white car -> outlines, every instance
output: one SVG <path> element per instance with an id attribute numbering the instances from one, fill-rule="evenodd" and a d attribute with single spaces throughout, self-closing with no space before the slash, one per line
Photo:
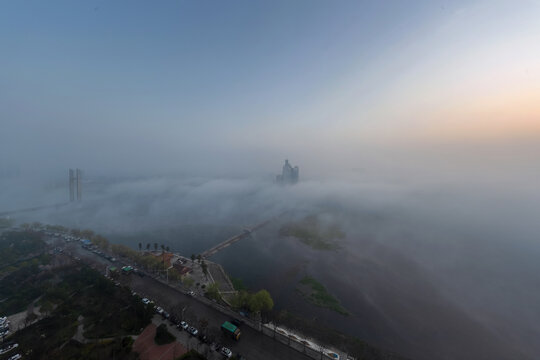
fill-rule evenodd
<path id="1" fill-rule="evenodd" d="M 147 298 L 143 298 L 142 300 L 143 304 L 148 305 L 151 301 Z"/>
<path id="2" fill-rule="evenodd" d="M 196 336 L 198 334 L 198 330 L 192 326 L 188 328 L 188 331 L 191 335 Z"/>
<path id="3" fill-rule="evenodd" d="M 195 296 L 195 293 L 193 291 L 189 291 L 188 294 L 189 295 L 193 297 Z"/>
<path id="4" fill-rule="evenodd" d="M 17 360 L 22 358 L 22 355 L 18 354 L 12 356 L 7 360 Z"/>
<path id="5" fill-rule="evenodd" d="M 155 309 L 156 313 L 161 314 L 159 315 L 163 314 L 164 310 L 160 307 L 156 307 Z"/>
<path id="6" fill-rule="evenodd" d="M 232 351 L 229 349 L 225 347 L 222 347 L 221 350 L 221 354 L 222 354 L 228 358 L 230 358 L 232 355 Z"/>
<path id="7" fill-rule="evenodd" d="M 181 321 L 180 323 L 180 327 L 184 329 L 185 330 L 187 330 L 189 326 L 185 321 Z"/>

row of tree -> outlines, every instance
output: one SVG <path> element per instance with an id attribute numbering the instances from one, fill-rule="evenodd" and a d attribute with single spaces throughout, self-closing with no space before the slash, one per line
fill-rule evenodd
<path id="1" fill-rule="evenodd" d="M 255 293 L 251 293 L 243 290 L 238 292 L 231 300 L 231 304 L 233 308 L 238 309 L 247 309 L 253 313 L 257 313 L 266 312 L 272 310 L 274 303 L 272 298 L 270 294 L 267 290 L 263 289 Z"/>
<path id="2" fill-rule="evenodd" d="M 170 252 L 170 247 L 163 244 L 161 244 L 160 247 L 163 253 L 164 251 Z M 153 245 L 154 249 L 154 251 L 157 251 L 159 245 L 156 241 Z M 146 250 L 149 251 L 151 247 L 151 243 L 147 243 L 146 246 Z M 141 242 L 139 242 L 138 247 L 139 247 L 139 251 L 142 251 L 143 245 Z"/>

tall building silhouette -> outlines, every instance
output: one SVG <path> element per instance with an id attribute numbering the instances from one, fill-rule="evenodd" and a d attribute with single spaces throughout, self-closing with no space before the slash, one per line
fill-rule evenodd
<path id="1" fill-rule="evenodd" d="M 276 182 L 280 184 L 286 185 L 295 184 L 298 182 L 299 178 L 299 168 L 298 166 L 292 167 L 287 159 L 284 164 L 282 170 L 282 174 L 276 176 Z"/>

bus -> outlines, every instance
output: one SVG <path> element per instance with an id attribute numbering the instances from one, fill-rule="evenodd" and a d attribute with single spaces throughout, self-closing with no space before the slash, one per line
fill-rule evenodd
<path id="1" fill-rule="evenodd" d="M 221 325 L 221 327 L 222 331 L 232 337 L 233 339 L 238 340 L 241 334 L 241 332 L 239 328 L 233 324 L 227 321 Z"/>

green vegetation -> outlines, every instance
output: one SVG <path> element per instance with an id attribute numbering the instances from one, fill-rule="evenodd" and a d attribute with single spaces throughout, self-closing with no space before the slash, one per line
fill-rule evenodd
<path id="1" fill-rule="evenodd" d="M 154 340 L 156 344 L 161 345 L 168 344 L 173 342 L 176 340 L 175 336 L 170 333 L 167 329 L 167 327 L 165 324 L 161 324 L 157 327 L 154 339 Z"/>
<path id="2" fill-rule="evenodd" d="M 208 298 L 219 301 L 220 299 L 221 301 L 221 295 L 219 291 L 219 285 L 217 282 L 211 284 L 206 287 L 206 293 L 205 293 Z"/>
<path id="3" fill-rule="evenodd" d="M 279 231 L 280 236 L 290 236 L 298 239 L 303 243 L 311 247 L 316 250 L 337 250 L 339 247 L 335 240 L 344 238 L 346 234 L 335 224 L 327 226 L 322 226 L 317 216 L 309 216 L 300 221 L 287 223 L 282 226 Z"/>
<path id="4" fill-rule="evenodd" d="M 343 315 L 351 315 L 340 303 L 337 299 L 327 292 L 326 288 L 320 283 L 312 277 L 306 276 L 299 282 L 299 286 L 297 286 L 297 290 L 309 301 L 315 305 L 322 307 L 328 308 L 339 313 Z"/>
<path id="5" fill-rule="evenodd" d="M 136 354 L 131 353 L 132 339 L 124 335 L 137 334 L 149 323 L 153 315 L 153 307 L 143 305 L 138 297 L 134 297 L 127 288 L 117 287 L 98 272 L 85 266 L 73 265 L 58 268 L 54 271 L 44 270 L 30 277 L 31 281 L 27 281 L 17 289 L 23 293 L 37 287 L 41 294 L 36 291 L 33 295 L 42 296 L 39 302 L 41 306 L 40 311 L 48 316 L 14 334 L 13 339 L 20 344 L 21 349 L 32 349 L 25 359 L 34 359 L 48 358 L 61 359 L 100 359 L 104 358 L 127 359 L 136 359 Z M 107 339 L 91 344 L 82 344 L 72 339 L 79 325 L 83 325 L 83 336 L 88 339 Z M 42 341 L 36 341 L 36 339 L 47 339 Z"/>
<path id="6" fill-rule="evenodd" d="M 100 235 L 93 235 L 90 239 L 92 243 L 100 248 L 105 251 L 108 251 L 109 249 L 109 241 L 104 237 Z"/>
<path id="7" fill-rule="evenodd" d="M 254 294 L 248 292 L 243 290 L 238 292 L 231 300 L 231 305 L 236 309 L 248 309 L 252 312 L 257 313 L 264 311 L 269 311 L 273 308 L 274 304 L 273 300 L 269 292 L 263 289 Z"/>
<path id="8" fill-rule="evenodd" d="M 0 314 L 5 314 L 10 315 L 24 310 L 45 291 L 46 287 L 45 281 L 51 278 L 52 274 L 47 272 L 42 273 L 38 265 L 47 264 L 50 260 L 48 255 L 43 255 L 29 260 L 18 263 L 16 267 L 9 267 L 4 270 L 9 270 L 9 274 L 4 277 L 0 282 L 0 299 L 3 299 L 0 303 Z"/>
<path id="9" fill-rule="evenodd" d="M 0 268 L 11 264 L 24 258 L 28 258 L 42 253 L 46 248 L 46 244 L 42 239 L 42 235 L 29 231 L 25 231 L 23 232 L 9 232 L 3 233 L 0 237 L 0 250 L 2 255 L 0 257 Z"/>

